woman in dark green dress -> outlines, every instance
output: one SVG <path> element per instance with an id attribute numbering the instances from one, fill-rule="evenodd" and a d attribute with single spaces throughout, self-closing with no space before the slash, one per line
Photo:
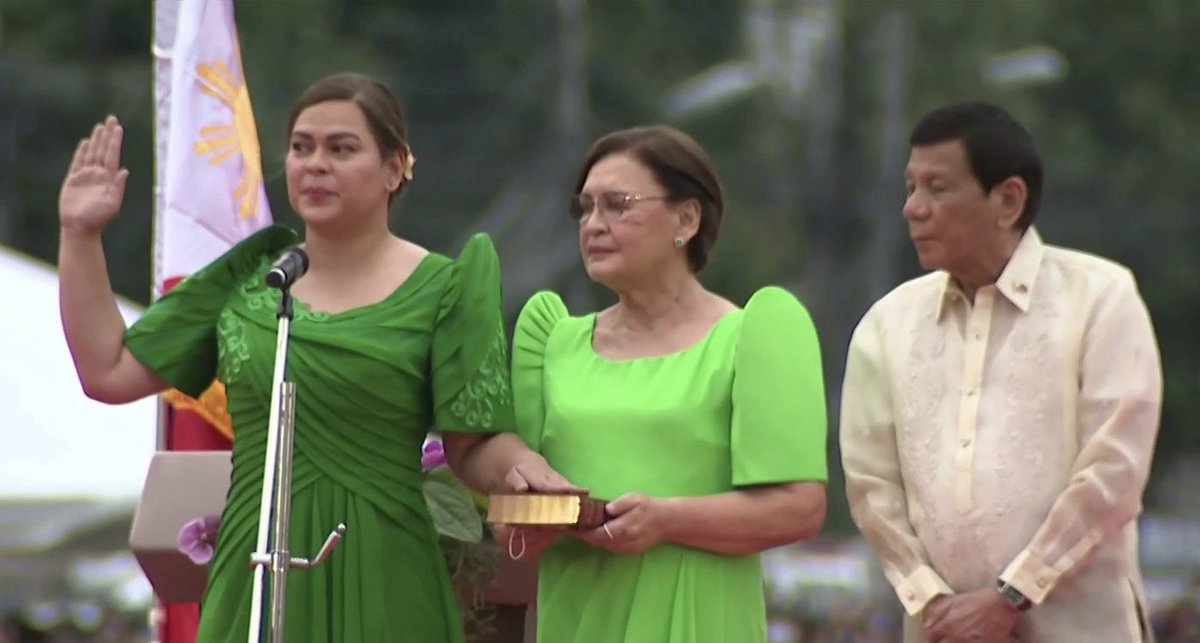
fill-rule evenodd
<path id="1" fill-rule="evenodd" d="M 454 642 L 463 639 L 455 600 L 422 491 L 420 445 L 431 427 L 442 431 L 451 469 L 475 489 L 560 490 L 570 485 L 514 435 L 497 256 L 487 236 L 476 235 L 456 259 L 427 251 L 388 232 L 388 204 L 412 178 L 413 159 L 400 106 L 383 84 L 366 77 L 342 73 L 317 82 L 303 94 L 289 121 L 286 169 L 289 201 L 307 227 L 304 242 L 311 268 L 293 287 L 296 315 L 290 332 L 289 375 L 297 386 L 290 548 L 296 552 L 315 552 L 334 524 L 345 521 L 352 531 L 324 566 L 289 576 L 287 641 L 339 642 L 384 641 Z M 257 232 L 174 288 L 127 331 L 119 317 L 108 280 L 99 232 L 119 211 L 127 172 L 119 167 L 122 126 L 110 116 L 78 148 L 60 195 L 61 240 L 60 259 L 62 318 L 81 383 L 91 397 L 110 403 L 124 403 L 172 387 L 195 397 L 216 377 L 225 385 L 234 430 L 232 479 L 202 610 L 198 641 L 246 641 L 253 579 L 246 558 L 255 548 L 272 383 L 279 291 L 264 286 L 264 274 L 281 250 L 300 241 L 293 232 L 276 226 Z"/>

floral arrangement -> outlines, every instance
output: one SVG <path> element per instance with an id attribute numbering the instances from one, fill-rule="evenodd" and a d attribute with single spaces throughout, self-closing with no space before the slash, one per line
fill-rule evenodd
<path id="1" fill-rule="evenodd" d="M 178 549 L 183 553 L 196 565 L 206 565 L 213 557 L 220 520 L 220 516 L 208 515 L 191 520 L 184 524 L 178 535 Z"/>
<path id="2" fill-rule="evenodd" d="M 450 577 L 458 592 L 463 614 L 464 625 L 469 633 L 486 631 L 489 626 L 487 613 L 483 608 L 483 591 L 493 580 L 498 548 L 490 538 L 490 531 L 483 528 L 487 498 L 474 494 L 448 468 L 443 443 L 435 436 L 429 436 L 423 445 L 421 463 L 424 480 L 423 490 L 429 510 L 440 536 L 440 543 Z M 220 516 L 209 515 L 196 518 L 184 524 L 179 533 L 177 543 L 178 549 L 197 565 L 206 565 L 212 559 L 219 531 Z"/>

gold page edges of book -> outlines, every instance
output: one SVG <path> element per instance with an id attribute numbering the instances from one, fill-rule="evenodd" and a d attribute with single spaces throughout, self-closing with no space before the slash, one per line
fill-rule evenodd
<path id="1" fill-rule="evenodd" d="M 490 494 L 487 521 L 494 524 L 541 526 L 554 526 L 587 529 L 599 527 L 606 521 L 605 502 L 580 494 L 511 493 L 511 494 Z"/>

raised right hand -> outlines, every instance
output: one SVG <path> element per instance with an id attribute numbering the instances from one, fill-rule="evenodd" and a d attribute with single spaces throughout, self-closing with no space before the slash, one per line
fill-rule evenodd
<path id="1" fill-rule="evenodd" d="M 115 116 L 109 116 L 104 122 L 96 125 L 90 137 L 83 139 L 78 146 L 62 186 L 59 199 L 60 226 L 65 229 L 98 233 L 116 216 L 120 209 L 129 172 L 120 166 L 120 153 L 124 130 Z"/>

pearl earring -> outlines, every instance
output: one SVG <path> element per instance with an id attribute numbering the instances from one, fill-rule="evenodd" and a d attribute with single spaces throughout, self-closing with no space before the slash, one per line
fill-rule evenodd
<path id="1" fill-rule="evenodd" d="M 685 241 L 682 236 L 678 236 L 674 239 L 674 243 L 675 247 L 681 247 L 684 245 Z"/>

